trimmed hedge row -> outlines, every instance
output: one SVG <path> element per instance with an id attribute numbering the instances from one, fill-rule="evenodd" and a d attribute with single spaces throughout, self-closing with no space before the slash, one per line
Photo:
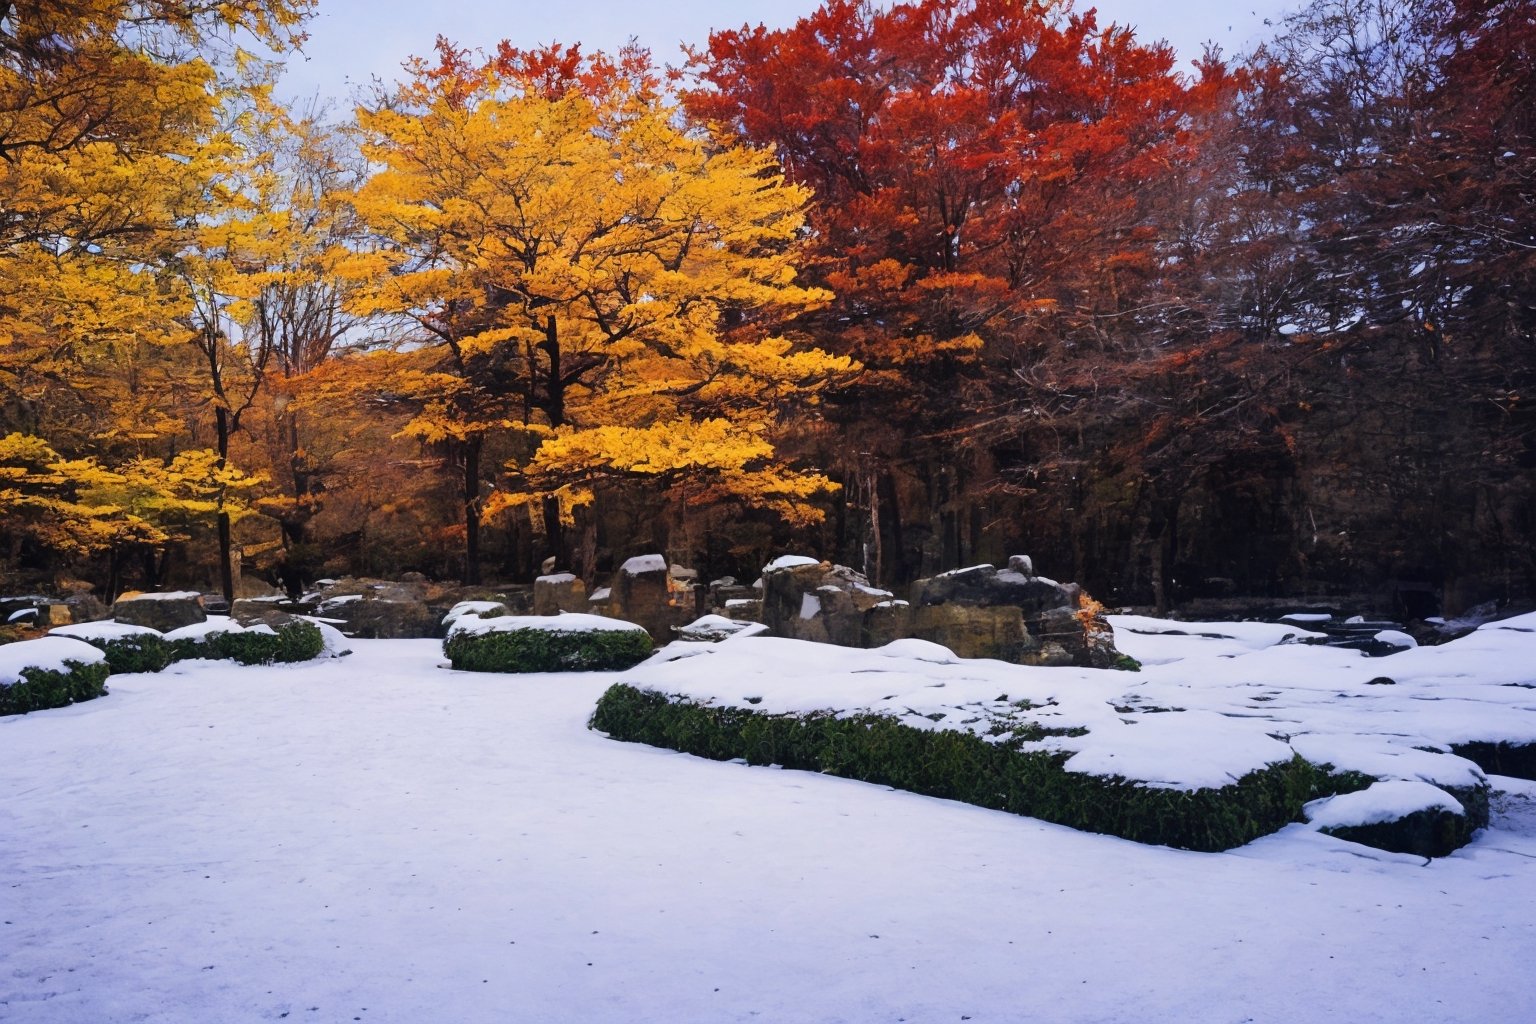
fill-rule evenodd
<path id="1" fill-rule="evenodd" d="M 205 658 L 215 660 L 229 659 L 244 665 L 260 665 L 306 661 L 319 656 L 324 646 L 324 640 L 320 630 L 312 622 L 290 621 L 279 626 L 274 633 L 255 630 L 239 632 L 213 632 L 198 638 L 185 638 L 169 642 L 175 660 Z"/>
<path id="2" fill-rule="evenodd" d="M 106 695 L 105 681 L 111 671 L 107 661 L 85 664 L 74 661 L 64 661 L 67 671 L 36 668 L 22 669 L 20 681 L 8 686 L 0 686 L 0 715 L 11 715 L 66 706 Z"/>
<path id="3" fill-rule="evenodd" d="M 1451 749 L 1453 753 L 1472 761 L 1488 773 L 1536 781 L 1536 744 L 1521 744 L 1480 742 L 1453 745 Z"/>
<path id="4" fill-rule="evenodd" d="M 160 634 L 146 633 L 112 638 L 82 637 L 83 641 L 104 652 L 112 674 L 138 672 L 159 672 L 175 661 L 205 658 L 215 660 L 230 659 L 244 665 L 259 665 L 305 661 L 316 657 L 323 651 L 324 641 L 320 631 L 313 623 L 294 621 L 283 624 L 273 634 L 263 631 L 215 632 L 196 638 L 169 640 Z"/>
<path id="5" fill-rule="evenodd" d="M 1487 824 L 1486 812 L 1481 824 L 1475 823 L 1472 812 L 1462 815 L 1438 808 L 1417 811 L 1394 821 L 1362 825 L 1322 827 L 1320 832 L 1378 849 L 1427 857 L 1446 856 L 1470 842 L 1474 832 Z"/>
<path id="6" fill-rule="evenodd" d="M 143 633 L 111 638 L 81 637 L 82 641 L 102 651 L 113 674 L 123 674 L 137 672 L 160 672 L 175 660 L 172 643 L 157 633 Z"/>
<path id="7" fill-rule="evenodd" d="M 822 772 L 1024 815 L 1091 832 L 1199 851 L 1216 851 L 1237 847 L 1299 819 L 1304 802 L 1331 790 L 1328 774 L 1299 757 L 1250 773 L 1227 787 L 1189 791 L 1147 787 L 1122 778 L 1085 775 L 1065 770 L 1066 752 L 1020 750 L 1021 737 L 991 743 L 965 731 L 915 729 L 892 717 L 870 714 L 840 718 L 829 712 L 782 716 L 734 707 L 713 707 L 616 683 L 601 698 L 589 725 L 617 739 L 646 743 L 718 760 L 736 759 Z"/>
<path id="8" fill-rule="evenodd" d="M 518 673 L 607 670 L 624 670 L 637 664 L 651 654 L 653 646 L 650 636 L 643 629 L 557 630 L 538 628 L 477 632 L 463 630 L 452 633 L 444 643 L 444 651 L 454 669 L 472 671 Z"/>

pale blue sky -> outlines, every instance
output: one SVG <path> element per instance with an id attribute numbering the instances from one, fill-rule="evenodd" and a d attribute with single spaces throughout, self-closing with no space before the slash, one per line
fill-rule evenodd
<path id="1" fill-rule="evenodd" d="M 815 8 L 820 0 L 442 0 L 436 3 L 415 0 L 320 0 L 319 13 L 312 23 L 305 57 L 292 57 L 284 92 L 346 100 L 353 84 L 365 84 L 375 75 L 391 82 L 399 77 L 400 63 L 412 54 L 428 54 L 438 33 L 462 45 L 487 48 L 504 38 L 522 47 L 551 42 L 582 42 L 586 49 L 612 50 L 634 35 L 663 62 L 676 62 L 679 42 L 703 43 L 709 30 L 762 22 L 771 28 L 786 26 Z M 1295 4 L 1270 0 L 1077 0 L 1076 9 L 1098 8 L 1100 21 L 1134 25 L 1142 39 L 1168 39 L 1185 59 L 1196 57 L 1205 41 L 1215 41 L 1229 53 L 1243 50 L 1266 34 L 1265 17 L 1275 20 Z"/>

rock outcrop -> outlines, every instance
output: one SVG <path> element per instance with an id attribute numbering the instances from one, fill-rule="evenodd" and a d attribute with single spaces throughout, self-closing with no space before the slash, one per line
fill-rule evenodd
<path id="1" fill-rule="evenodd" d="M 162 633 L 208 620 L 200 594 L 189 591 L 175 592 L 129 594 L 118 598 L 112 609 L 112 617 L 117 622 L 151 628 Z"/>

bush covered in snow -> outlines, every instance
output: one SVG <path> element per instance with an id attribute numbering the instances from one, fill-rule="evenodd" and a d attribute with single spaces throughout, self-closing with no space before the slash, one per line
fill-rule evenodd
<path id="1" fill-rule="evenodd" d="M 50 635 L 66 637 L 82 641 L 102 651 L 113 674 L 162 671 L 174 658 L 171 645 L 162 633 L 150 627 L 108 620 L 67 625 L 50 629 Z"/>
<path id="2" fill-rule="evenodd" d="M 739 707 L 712 705 L 620 683 L 602 696 L 590 725 L 617 739 L 647 743 L 718 760 L 736 759 L 827 773 L 1025 815 L 1088 831 L 1193 850 L 1216 851 L 1239 846 L 1296 820 L 1305 801 L 1326 784 L 1327 776 L 1299 756 L 1244 775 L 1229 785 L 1188 790 L 1142 785 L 1123 778 L 1067 771 L 1067 752 L 1020 748 L 1050 733 L 1036 726 L 999 743 L 967 731 L 920 728 L 880 714 L 768 713 Z"/>
<path id="3" fill-rule="evenodd" d="M 82 642 L 71 638 L 47 637 L 40 639 L 9 644 L 0 649 L 0 715 L 11 715 L 64 706 L 106 695 L 105 681 L 110 670 L 104 655 Z"/>
<path id="4" fill-rule="evenodd" d="M 505 616 L 483 619 L 470 616 L 456 619 L 443 648 L 454 669 L 493 672 L 541 672 L 619 670 L 630 668 L 649 656 L 654 646 L 646 630 L 632 623 L 583 614 L 564 614 L 556 616 Z"/>
<path id="5" fill-rule="evenodd" d="M 320 656 L 324 648 L 324 638 L 319 628 L 312 623 L 293 619 L 273 629 L 261 626 L 245 629 L 215 630 L 196 636 L 181 637 L 172 641 L 177 660 L 204 658 L 212 660 L 232 660 L 245 665 L 258 665 L 307 661 Z"/>

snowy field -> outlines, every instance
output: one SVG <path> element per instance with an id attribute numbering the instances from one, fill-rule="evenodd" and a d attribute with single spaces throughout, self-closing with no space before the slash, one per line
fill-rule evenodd
<path id="1" fill-rule="evenodd" d="M 1298 825 L 1223 855 L 1157 848 L 832 777 L 703 760 L 603 738 L 585 722 L 613 673 L 518 677 L 449 672 L 436 641 L 359 641 L 346 659 L 266 669 L 189 661 L 158 675 L 113 676 L 106 699 L 0 720 L 0 1020 L 8 1024 L 232 1024 L 247 1021 L 508 1024 L 527 1022 L 1027 1022 L 1531 1022 L 1536 1014 L 1536 784 L 1495 778 L 1494 821 L 1469 847 L 1434 863 L 1345 843 Z M 1145 686 L 1166 695 L 1177 663 L 1235 664 L 1260 655 L 1274 639 L 1126 638 L 1121 646 L 1149 662 Z M 1249 694 L 1326 725 L 1341 654 L 1281 650 L 1311 689 L 1261 677 Z M 1358 662 L 1367 676 L 1417 664 L 1465 677 L 1474 703 L 1506 673 L 1536 672 L 1471 637 L 1460 669 L 1442 648 Z"/>

